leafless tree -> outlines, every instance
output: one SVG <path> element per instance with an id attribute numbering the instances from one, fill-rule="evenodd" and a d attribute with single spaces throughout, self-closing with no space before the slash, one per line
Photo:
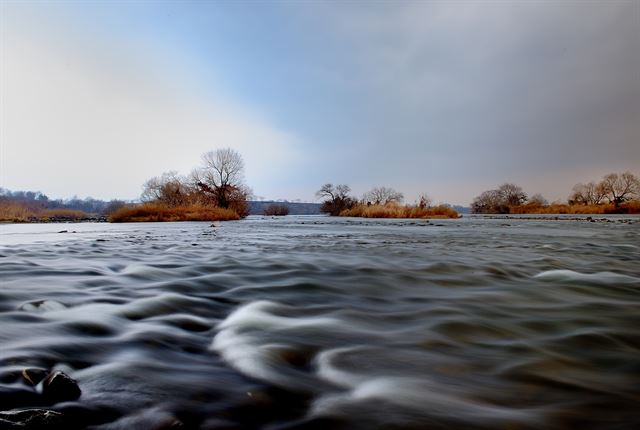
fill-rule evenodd
<path id="1" fill-rule="evenodd" d="M 269 216 L 285 216 L 289 214 L 289 207 L 287 204 L 283 203 L 275 203 L 268 206 L 264 209 L 264 215 Z"/>
<path id="2" fill-rule="evenodd" d="M 597 184 L 593 182 L 585 184 L 580 183 L 575 185 L 572 190 L 572 193 L 569 198 L 569 202 L 575 204 L 596 205 L 602 203 L 606 193 L 602 184 L 601 183 Z"/>
<path id="3" fill-rule="evenodd" d="M 330 183 L 325 183 L 316 193 L 317 197 L 325 199 L 322 204 L 320 211 L 334 215 L 339 215 L 340 212 L 351 207 L 355 204 L 355 200 L 349 196 L 350 189 L 349 185 L 341 184 L 335 186 Z"/>
<path id="4" fill-rule="evenodd" d="M 528 203 L 531 204 L 539 206 L 543 206 L 548 205 L 548 201 L 539 193 L 536 193 L 538 194 L 534 194 L 530 199 L 529 197 Z"/>
<path id="5" fill-rule="evenodd" d="M 251 192 L 244 183 L 244 163 L 240 154 L 231 148 L 227 148 L 206 152 L 202 157 L 202 166 L 191 173 L 193 184 L 203 193 L 218 207 L 235 209 L 242 217 L 248 213 L 248 206 L 246 201 Z"/>
<path id="6" fill-rule="evenodd" d="M 520 186 L 510 183 L 505 183 L 499 187 L 497 191 L 505 204 L 511 206 L 516 206 L 525 203 L 527 200 L 527 196 Z"/>
<path id="7" fill-rule="evenodd" d="M 502 197 L 498 190 L 489 190 L 483 192 L 473 200 L 471 205 L 473 213 L 503 213 L 508 212 L 508 207 L 505 205 Z"/>
<path id="8" fill-rule="evenodd" d="M 628 171 L 621 174 L 613 173 L 606 175 L 600 183 L 605 197 L 617 207 L 622 203 L 640 194 L 640 182 L 639 178 Z"/>
<path id="9" fill-rule="evenodd" d="M 520 186 L 510 183 L 505 183 L 497 189 L 486 191 L 477 196 L 472 203 L 472 211 L 475 213 L 509 213 L 511 207 L 521 205 L 527 201 L 527 196 Z"/>
<path id="10" fill-rule="evenodd" d="M 160 202 L 170 206 L 177 206 L 188 203 L 191 198 L 193 191 L 189 186 L 186 179 L 182 177 L 175 171 L 164 172 L 161 176 L 151 178 L 145 182 L 141 196 L 141 200 L 145 202 Z"/>
<path id="11" fill-rule="evenodd" d="M 344 184 L 340 184 L 336 186 L 330 183 L 326 183 L 316 192 L 316 196 L 320 198 L 329 198 L 333 200 L 347 198 L 349 193 L 351 190 L 349 186 Z"/>
<path id="12" fill-rule="evenodd" d="M 371 203 L 380 205 L 384 205 L 392 202 L 397 203 L 401 203 L 404 198 L 403 194 L 391 188 L 386 187 L 376 187 L 364 194 L 363 200 L 368 203 Z"/>

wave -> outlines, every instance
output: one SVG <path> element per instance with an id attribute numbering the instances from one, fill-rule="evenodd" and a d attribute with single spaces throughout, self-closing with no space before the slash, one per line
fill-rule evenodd
<path id="1" fill-rule="evenodd" d="M 534 278 L 545 281 L 568 282 L 581 282 L 605 284 L 633 284 L 640 283 L 640 278 L 606 271 L 594 273 L 582 273 L 570 270 L 548 270 L 535 275 Z"/>

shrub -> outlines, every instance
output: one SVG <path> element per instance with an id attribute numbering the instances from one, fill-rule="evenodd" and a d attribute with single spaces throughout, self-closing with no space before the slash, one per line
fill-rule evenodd
<path id="1" fill-rule="evenodd" d="M 390 203 L 385 205 L 371 205 L 359 204 L 349 209 L 344 210 L 339 214 L 342 216 L 372 218 L 420 218 L 424 219 L 429 218 L 458 218 L 459 214 L 455 210 L 450 207 L 445 205 L 441 205 L 433 207 L 421 208 L 418 206 L 404 206 L 394 203 Z"/>
<path id="2" fill-rule="evenodd" d="M 556 204 L 544 205 L 528 204 L 510 207 L 509 213 L 514 214 L 621 214 L 619 213 L 635 214 L 640 213 L 640 201 L 634 200 L 619 205 L 617 208 L 614 203 L 594 204 Z"/>
<path id="3" fill-rule="evenodd" d="M 241 218 L 234 210 L 203 205 L 177 206 L 169 206 L 158 203 L 144 203 L 139 205 L 127 206 L 115 211 L 109 218 L 109 222 L 159 222 L 182 221 L 212 221 L 237 220 Z"/>
<path id="4" fill-rule="evenodd" d="M 271 216 L 285 216 L 289 214 L 289 207 L 285 204 L 271 204 L 264 209 L 264 215 Z"/>

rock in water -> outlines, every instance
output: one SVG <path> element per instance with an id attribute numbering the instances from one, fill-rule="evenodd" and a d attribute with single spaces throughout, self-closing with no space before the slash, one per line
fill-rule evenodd
<path id="1" fill-rule="evenodd" d="M 44 380 L 42 389 L 43 396 L 49 401 L 54 403 L 74 400 L 81 396 L 81 391 L 76 381 L 61 371 L 54 371 Z"/>
<path id="2" fill-rule="evenodd" d="M 26 368 L 22 370 L 22 375 L 25 381 L 28 385 L 35 386 L 39 384 L 49 373 L 46 369 L 36 368 Z"/>
<path id="3" fill-rule="evenodd" d="M 63 416 L 61 413 L 44 409 L 25 409 L 27 410 L 7 411 L 0 411 L 0 430 L 19 429 L 27 430 L 50 429 L 59 429 L 63 428 Z"/>

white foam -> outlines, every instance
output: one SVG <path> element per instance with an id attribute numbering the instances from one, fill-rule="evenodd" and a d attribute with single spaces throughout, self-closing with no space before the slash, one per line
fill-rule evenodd
<path id="1" fill-rule="evenodd" d="M 534 278 L 547 281 L 572 282 L 585 282 L 594 283 L 617 284 L 624 283 L 622 284 L 636 283 L 640 282 L 640 278 L 619 274 L 612 272 L 582 273 L 570 270 L 548 270 L 540 273 L 534 276 Z"/>
<path id="2" fill-rule="evenodd" d="M 255 378 L 265 380 L 277 385 L 298 385 L 303 382 L 283 374 L 282 369 L 276 369 L 276 366 L 283 366 L 282 362 L 277 356 L 277 350 L 287 349 L 287 345 L 279 343 L 265 343 L 265 332 L 273 333 L 278 330 L 294 328 L 307 328 L 314 327 L 318 328 L 339 327 L 340 321 L 331 318 L 309 317 L 294 318 L 275 315 L 269 311 L 286 308 L 285 306 L 269 301 L 255 301 L 241 307 L 236 310 L 218 325 L 219 332 L 214 338 L 210 348 L 219 353 L 223 360 L 240 372 Z"/>
<path id="3" fill-rule="evenodd" d="M 164 280 L 173 273 L 163 269 L 151 266 L 141 263 L 137 262 L 133 262 L 124 267 L 120 273 L 124 275 L 136 278 L 140 278 L 148 280 Z"/>
<path id="4" fill-rule="evenodd" d="M 349 389 L 345 392 L 328 394 L 315 400 L 311 410 L 312 416 L 348 416 L 352 407 L 375 400 L 383 401 L 388 404 L 410 409 L 417 413 L 427 416 L 460 417 L 467 419 L 503 419 L 530 420 L 535 419 L 536 414 L 532 412 L 480 403 L 466 399 L 463 394 L 457 387 L 436 382 L 423 375 L 418 377 L 414 375 L 401 376 L 375 375 L 341 369 L 335 365 L 335 359 L 342 354 L 357 352 L 361 347 L 335 349 L 324 352 L 317 357 L 318 376 L 334 384 Z"/>
<path id="5" fill-rule="evenodd" d="M 28 312 L 46 312 L 66 310 L 67 306 L 57 301 L 51 300 L 42 300 L 40 301 L 35 301 L 26 303 L 20 306 L 20 310 Z"/>
<path id="6" fill-rule="evenodd" d="M 321 326 L 339 326 L 339 321 L 335 319 L 323 317 L 314 317 L 296 318 L 279 316 L 269 312 L 281 308 L 286 308 L 282 305 L 271 301 L 262 300 L 249 303 L 239 308 L 222 321 L 218 327 L 221 329 L 236 328 L 247 329 L 272 329 L 295 328 Z"/>

